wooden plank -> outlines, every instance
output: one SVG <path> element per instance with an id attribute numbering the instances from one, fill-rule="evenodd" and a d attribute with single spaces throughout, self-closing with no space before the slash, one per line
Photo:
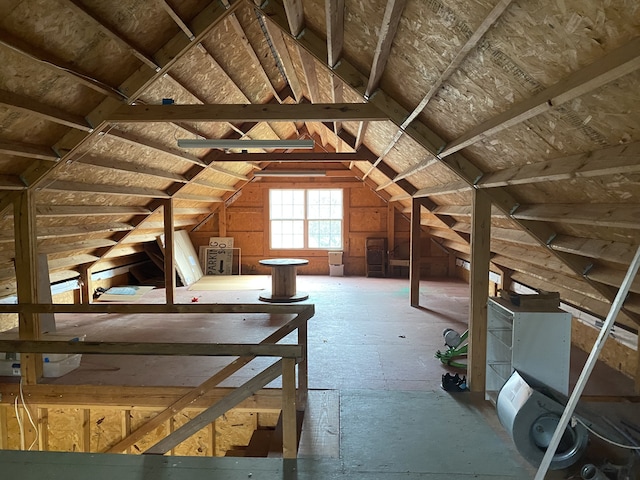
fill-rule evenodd
<path id="1" fill-rule="evenodd" d="M 136 122 L 174 122 L 178 121 L 195 122 L 209 121 L 214 122 L 220 122 L 303 121 L 318 121 L 322 122 L 362 120 L 373 121 L 384 121 L 389 119 L 377 107 L 371 104 L 363 103 L 319 104 L 249 104 L 165 105 L 124 105 L 108 115 L 106 121 L 119 123 Z"/>
<path id="2" fill-rule="evenodd" d="M 40 384 L 23 388 L 24 393 L 29 395 L 29 402 L 47 408 L 99 408 L 112 407 L 118 410 L 161 412 L 186 395 L 194 392 L 194 387 L 155 387 L 96 385 L 64 385 Z M 262 412 L 275 413 L 281 411 L 281 391 L 274 389 L 262 389 L 236 407 L 244 412 Z M 202 410 L 228 395 L 234 387 L 220 387 L 211 389 L 205 393 L 199 392 L 199 396 L 190 403 L 186 403 L 184 408 L 189 411 Z M 0 393 L 4 396 L 0 402 L 0 408 L 13 407 L 13 401 L 19 393 L 19 384 L 0 384 Z"/>
<path id="3" fill-rule="evenodd" d="M 296 398 L 295 359 L 289 359 L 281 360 L 282 374 L 282 421 L 283 425 L 282 432 L 283 458 L 290 459 L 297 457 L 297 441 Z"/>
<path id="4" fill-rule="evenodd" d="M 90 131 L 91 127 L 84 118 L 79 115 L 72 114 L 50 106 L 28 97 L 16 93 L 3 90 L 0 89 L 0 104 L 13 110 L 22 112 L 59 124 L 85 131 Z"/>
<path id="5" fill-rule="evenodd" d="M 66 236 L 73 236 L 84 235 L 90 233 L 99 233 L 103 232 L 110 233 L 128 231 L 134 227 L 126 223 L 116 222 L 106 224 L 88 224 L 71 226 L 57 227 L 42 227 L 38 228 L 38 238 L 42 239 L 63 237 Z"/>
<path id="6" fill-rule="evenodd" d="M 130 314 L 140 313 L 153 314 L 164 314 L 171 313 L 175 314 L 190 313 L 259 313 L 282 314 L 293 314 L 304 315 L 307 319 L 312 317 L 314 313 L 314 304 L 218 304 L 205 304 L 207 303 L 166 305 L 158 304 L 97 304 L 89 306 L 69 304 L 57 304 L 45 305 L 20 303 L 18 304 L 0 304 L 0 313 L 71 313 L 75 314 L 86 313 L 107 313 Z"/>
<path id="7" fill-rule="evenodd" d="M 602 86 L 634 71 L 640 67 L 640 37 L 637 37 L 626 44 L 610 52 L 593 63 L 571 74 L 561 81 L 502 113 L 478 125 L 456 139 L 446 144 L 440 154 L 441 158 L 456 152 L 478 141 L 524 121 Z"/>
<path id="8" fill-rule="evenodd" d="M 406 4 L 406 0 L 387 0 L 387 2 L 380 29 L 377 46 L 374 52 L 374 56 L 368 82 L 365 91 L 365 97 L 368 98 L 377 89 L 388 60 L 391 48 L 403 10 Z"/>
<path id="9" fill-rule="evenodd" d="M 285 78 L 293 93 L 297 103 L 301 102 L 303 98 L 303 91 L 295 68 L 281 31 L 271 23 L 265 21 L 264 24 L 267 31 L 279 58 L 285 73 Z"/>
<path id="10" fill-rule="evenodd" d="M 132 196 L 156 198 L 167 198 L 170 196 L 162 190 L 140 187 L 133 187 L 116 185 L 100 184 L 93 184 L 71 181 L 56 180 L 43 187 L 43 190 L 61 191 L 82 192 L 99 194 Z"/>
<path id="11" fill-rule="evenodd" d="M 635 246 L 624 243 L 585 238 L 581 238 L 564 235 L 558 235 L 551 243 L 551 247 L 555 250 L 559 250 L 565 252 L 608 261 L 628 265 L 632 261 Z"/>
<path id="12" fill-rule="evenodd" d="M 310 393 L 301 434 L 298 454 L 298 458 L 311 457 L 318 457 L 339 458 L 340 452 L 340 401 L 339 390 L 314 390 Z"/>
<path id="13" fill-rule="evenodd" d="M 174 260 L 175 260 L 175 254 L 174 249 L 175 245 L 174 230 L 174 207 L 172 198 L 164 201 L 163 207 L 164 239 L 165 237 L 164 252 L 164 269 L 165 291 L 165 298 L 166 304 L 170 305 L 174 303 L 175 297 L 175 282 L 176 276 Z"/>
<path id="14" fill-rule="evenodd" d="M 600 227 L 634 229 L 640 229 L 640 224 L 637 220 L 640 216 L 640 206 L 632 204 L 537 204 L 533 205 L 521 205 L 511 216 L 520 220 L 527 220 L 587 225 Z"/>
<path id="15" fill-rule="evenodd" d="M 226 397 L 215 404 L 165 438 L 146 450 L 143 454 L 164 454 L 177 445 L 210 423 L 246 398 L 254 393 L 281 375 L 282 371 L 282 364 L 283 360 L 279 360 L 246 382 L 236 389 Z"/>
<path id="16" fill-rule="evenodd" d="M 73 341 L 69 342 L 44 340 L 0 340 L 0 350 L 4 352 L 96 354 L 107 355 L 157 355 L 180 356 L 260 356 L 294 358 L 302 358 L 302 346 L 295 345 L 243 344 L 179 343 L 165 343 L 147 342 L 143 343 L 121 342 L 81 342 Z"/>
<path id="17" fill-rule="evenodd" d="M 127 409 L 121 411 L 121 425 L 122 437 L 125 438 L 131 433 L 131 427 L 132 423 L 131 420 L 132 416 L 131 414 L 131 410 Z M 125 453 L 130 453 L 131 449 L 127 448 L 122 451 Z"/>
<path id="18" fill-rule="evenodd" d="M 76 205 L 37 205 L 36 208 L 37 215 L 40 217 L 84 217 L 94 215 L 107 216 L 146 215 L 152 212 L 146 207 L 132 206 Z"/>
<path id="19" fill-rule="evenodd" d="M 27 188 L 26 184 L 24 183 L 18 175 L 0 175 L 0 190 L 22 190 Z"/>
<path id="20" fill-rule="evenodd" d="M 180 160 L 204 167 L 206 163 L 195 155 L 184 152 L 176 147 L 169 147 L 162 143 L 157 141 L 153 141 L 136 134 L 114 129 L 112 129 L 106 134 L 118 140 L 137 147 L 143 147 L 157 151 L 171 156 Z"/>
<path id="21" fill-rule="evenodd" d="M 0 450 L 4 450 L 8 449 L 8 438 L 7 417 L 7 407 L 4 405 L 0 405 Z"/>
<path id="22" fill-rule="evenodd" d="M 330 67 L 334 67 L 342 55 L 344 36 L 344 0 L 325 0 L 325 11 L 327 38 L 327 62 Z"/>
<path id="23" fill-rule="evenodd" d="M 81 303 L 85 305 L 91 304 L 93 300 L 93 284 L 91 276 L 91 270 L 90 266 L 86 265 L 82 265 L 80 268 L 80 280 L 79 280 L 81 295 Z"/>
<path id="24" fill-rule="evenodd" d="M 421 221 L 420 217 L 421 203 L 420 199 L 412 198 L 410 233 L 410 305 L 418 308 L 419 304 L 420 277 L 421 237 Z"/>
<path id="25" fill-rule="evenodd" d="M 90 410 L 86 408 L 82 410 L 82 423 L 80 427 L 79 433 L 81 450 L 83 452 L 91 452 L 91 431 Z"/>
<path id="26" fill-rule="evenodd" d="M 469 335 L 469 345 L 467 377 L 470 390 L 476 392 L 483 392 L 485 387 L 487 316 L 487 303 L 489 288 L 489 272 L 491 229 L 491 201 L 485 193 L 474 189 L 473 200 L 472 233 L 471 246 L 470 298 Z"/>
<path id="27" fill-rule="evenodd" d="M 24 56 L 29 59 L 38 61 L 41 65 L 53 70 L 57 74 L 71 78 L 75 82 L 90 88 L 111 98 L 121 99 L 122 95 L 114 88 L 105 83 L 93 78 L 88 72 L 82 72 L 78 70 L 77 64 L 66 62 L 53 54 L 29 44 L 21 39 L 12 35 L 3 29 L 0 33 L 0 43 L 10 49 Z"/>
<path id="28" fill-rule="evenodd" d="M 35 191 L 25 190 L 18 195 L 14 204 L 15 259 L 15 266 L 17 286 L 18 303 L 29 304 L 38 303 L 36 233 Z M 29 353 L 22 357 L 21 366 L 22 380 L 27 385 L 34 385 L 42 375 L 42 356 Z M 24 312 L 19 315 L 19 337 L 26 341 L 40 338 L 41 332 L 38 312 Z"/>
<path id="29" fill-rule="evenodd" d="M 2 154 L 53 161 L 57 161 L 59 158 L 57 154 L 49 147 L 40 145 L 29 144 L 17 142 L 0 141 L 0 153 Z"/>
<path id="30" fill-rule="evenodd" d="M 304 27 L 304 14 L 302 4 L 302 0 L 284 0 L 284 6 L 291 34 L 295 37 L 299 35 L 302 31 Z"/>
<path id="31" fill-rule="evenodd" d="M 114 170 L 152 176 L 179 182 L 187 182 L 186 178 L 182 175 L 170 172 L 165 169 L 160 169 L 130 162 L 117 160 L 112 158 L 100 157 L 93 155 L 88 155 L 80 157 L 77 161 L 86 164 L 108 168 Z"/>
<path id="32" fill-rule="evenodd" d="M 469 191 L 471 188 L 467 182 L 461 181 L 457 181 L 451 183 L 441 184 L 430 187 L 423 188 L 416 191 L 413 196 L 417 198 L 423 198 L 431 196 L 452 194 L 457 193 Z"/>
<path id="33" fill-rule="evenodd" d="M 574 178 L 585 178 L 608 175 L 631 174 L 640 172 L 640 142 L 616 146 L 590 152 L 509 168 L 486 174 L 481 178 L 477 184 L 479 188 L 492 188 L 510 185 L 516 185 L 556 181 L 570 180 Z"/>

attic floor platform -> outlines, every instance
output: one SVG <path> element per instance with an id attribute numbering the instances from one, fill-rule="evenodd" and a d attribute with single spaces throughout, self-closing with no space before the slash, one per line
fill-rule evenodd
<path id="1" fill-rule="evenodd" d="M 500 425 L 493 407 L 478 394 L 444 392 L 440 387 L 441 375 L 447 371 L 433 355 L 443 347 L 442 330 L 449 327 L 461 332 L 467 328 L 468 284 L 451 278 L 421 281 L 420 309 L 409 306 L 409 283 L 407 279 L 312 276 L 298 275 L 298 289 L 308 293 L 317 313 L 309 322 L 309 374 L 310 400 L 308 414 L 322 390 L 338 392 L 339 446 L 338 456 L 323 450 L 306 449 L 295 463 L 273 459 L 156 457 L 106 455 L 0 452 L 3 470 L 26 480 L 41 478 L 45 470 L 48 478 L 118 478 L 125 480 L 149 478 L 188 479 L 211 478 L 212 469 L 226 479 L 332 479 L 361 478 L 367 480 L 408 478 L 466 480 L 532 478 L 534 471 L 523 460 Z M 236 319 L 202 315 L 158 316 L 105 314 L 86 316 L 57 315 L 58 332 L 87 335 L 87 340 L 122 341 L 258 342 L 272 332 L 285 320 L 276 315 L 254 315 Z M 61 378 L 46 380 L 52 384 L 198 385 L 219 368 L 218 359 L 142 357 L 84 356 L 80 368 Z M 585 392 L 589 395 L 633 395 L 632 380 L 599 363 Z M 195 296 L 202 303 L 258 303 L 259 290 L 190 291 L 181 287 L 176 294 L 176 303 L 190 303 Z M 587 355 L 575 349 L 572 353 L 572 375 L 574 383 Z M 147 293 L 138 303 L 164 303 L 164 289 Z M 240 371 L 226 385 L 239 384 L 257 372 L 259 365 L 249 372 Z"/>

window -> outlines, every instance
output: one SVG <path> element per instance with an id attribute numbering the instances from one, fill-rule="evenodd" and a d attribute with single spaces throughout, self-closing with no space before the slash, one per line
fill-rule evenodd
<path id="1" fill-rule="evenodd" d="M 343 194 L 341 189 L 270 189 L 269 194 L 271 249 L 338 249 L 342 247 Z"/>

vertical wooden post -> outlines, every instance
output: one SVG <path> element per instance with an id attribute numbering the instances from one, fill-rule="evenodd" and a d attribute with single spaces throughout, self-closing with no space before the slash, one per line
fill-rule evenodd
<path id="1" fill-rule="evenodd" d="M 174 218 L 173 199 L 169 198 L 163 202 L 164 228 L 165 245 L 164 252 L 165 289 L 166 299 L 166 304 L 173 305 L 175 298 L 175 291 L 174 238 Z"/>
<path id="2" fill-rule="evenodd" d="M 486 370 L 487 303 L 489 284 L 490 239 L 491 229 L 491 201 L 486 193 L 478 189 L 473 189 L 471 256 L 470 287 L 469 342 L 468 364 L 467 375 L 470 391 L 483 392 L 485 388 Z"/>
<path id="3" fill-rule="evenodd" d="M 636 362 L 636 370 L 634 380 L 634 389 L 636 394 L 640 394 L 640 335 L 638 335 L 637 338 Z"/>
<path id="4" fill-rule="evenodd" d="M 17 194 L 14 201 L 15 268 L 16 272 L 18 304 L 37 304 L 37 264 L 36 243 L 37 239 L 35 215 L 35 193 L 30 190 L 25 190 Z M 21 358 L 21 366 L 23 382 L 27 385 L 34 385 L 42 375 L 42 355 L 38 354 L 22 353 Z M 24 340 L 30 340 L 39 339 L 41 332 L 38 314 L 30 313 L 21 313 L 19 317 L 19 339 Z"/>
<path id="5" fill-rule="evenodd" d="M 388 250 L 390 253 L 394 251 L 395 247 L 395 208 L 392 203 L 388 203 L 387 207 L 387 240 Z M 390 254 L 388 258 L 392 257 Z"/>
<path id="6" fill-rule="evenodd" d="M 297 408 L 301 411 L 306 409 L 306 404 L 308 392 L 308 361 L 307 357 L 308 351 L 308 326 L 306 322 L 298 328 L 298 344 L 302 345 L 303 351 L 303 358 L 298 364 L 298 378 L 297 401 Z"/>
<path id="7" fill-rule="evenodd" d="M 122 437 L 123 439 L 129 436 L 131 432 L 131 410 L 122 410 L 121 425 Z M 124 451 L 124 453 L 130 453 L 130 447 L 127 447 Z"/>
<path id="8" fill-rule="evenodd" d="M 82 423 L 80 435 L 80 440 L 82 452 L 91 452 L 91 431 L 90 410 L 86 408 L 82 410 Z"/>
<path id="9" fill-rule="evenodd" d="M 83 304 L 88 304 L 92 303 L 93 297 L 93 287 L 91 277 L 91 265 L 86 264 L 81 266 L 80 271 L 80 280 L 81 302 Z"/>
<path id="10" fill-rule="evenodd" d="M 227 219 L 226 204 L 223 202 L 219 208 L 218 213 L 219 214 L 218 221 L 218 227 L 220 237 L 227 237 Z"/>
<path id="11" fill-rule="evenodd" d="M 209 436 L 210 444 L 209 446 L 211 450 L 211 456 L 214 457 L 216 456 L 216 434 L 215 421 L 214 421 L 209 424 Z"/>
<path id="12" fill-rule="evenodd" d="M 38 430 L 39 443 L 38 441 L 40 451 L 48 451 L 48 432 L 49 428 L 48 421 L 48 408 L 39 408 L 39 413 Z"/>
<path id="13" fill-rule="evenodd" d="M 283 451 L 283 458 L 288 459 L 297 458 L 297 428 L 295 370 L 295 359 L 291 358 L 282 358 L 282 401 Z"/>
<path id="14" fill-rule="evenodd" d="M 415 307 L 419 306 L 420 268 L 421 270 L 421 220 L 420 216 L 421 208 L 421 200 L 414 198 L 412 200 L 411 220 L 410 243 L 410 304 Z"/>
<path id="15" fill-rule="evenodd" d="M 7 419 L 7 407 L 3 405 L 0 405 L 0 450 L 8 449 L 8 440 Z"/>

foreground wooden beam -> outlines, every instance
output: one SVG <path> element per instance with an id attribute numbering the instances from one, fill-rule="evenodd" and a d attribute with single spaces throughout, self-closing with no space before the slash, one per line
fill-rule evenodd
<path id="1" fill-rule="evenodd" d="M 358 103 L 344 103 L 340 104 L 249 104 L 169 105 L 124 105 L 108 115 L 105 121 L 115 123 L 140 122 L 200 122 L 207 121 L 211 122 L 280 121 L 317 121 L 321 122 L 362 120 L 371 121 L 384 121 L 389 119 L 373 104 Z"/>
<path id="2" fill-rule="evenodd" d="M 486 365 L 487 305 L 489 282 L 489 273 L 491 229 L 491 199 L 482 191 L 474 189 L 473 194 L 473 204 L 471 254 L 469 325 L 469 345 L 467 375 L 470 390 L 476 392 L 483 392 L 485 388 Z"/>

